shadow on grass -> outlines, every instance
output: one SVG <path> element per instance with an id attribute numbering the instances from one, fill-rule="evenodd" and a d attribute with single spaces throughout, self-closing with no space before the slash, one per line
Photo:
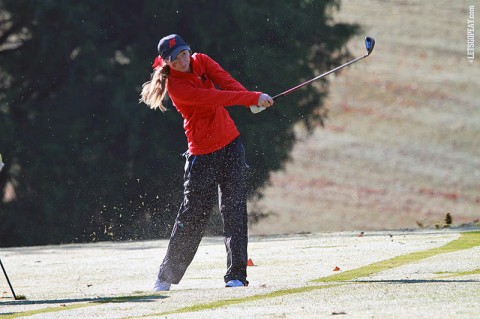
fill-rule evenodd
<path id="1" fill-rule="evenodd" d="M 169 298 L 165 295 L 156 294 L 154 295 L 135 295 L 116 297 L 105 297 L 83 298 L 76 299 L 72 298 L 66 299 L 42 300 L 21 300 L 4 302 L 0 302 L 0 306 L 13 305 L 23 305 L 46 304 L 61 304 L 84 303 L 95 303 L 99 304 L 106 303 L 113 303 L 136 302 L 151 302 L 162 299 Z"/>

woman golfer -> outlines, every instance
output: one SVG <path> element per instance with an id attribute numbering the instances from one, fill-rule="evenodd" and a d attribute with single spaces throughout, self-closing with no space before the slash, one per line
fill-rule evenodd
<path id="1" fill-rule="evenodd" d="M 178 112 L 184 117 L 184 128 L 188 143 L 188 150 L 185 154 L 186 158 L 184 177 L 184 198 L 175 221 L 166 254 L 160 268 L 154 291 L 168 291 L 172 284 L 178 284 L 192 261 L 200 243 L 206 226 L 217 198 L 224 225 L 224 240 L 227 252 L 227 270 L 224 280 L 227 287 L 239 287 L 248 285 L 246 268 L 247 264 L 247 247 L 248 239 L 246 202 L 247 198 L 245 153 L 237 128 L 225 107 L 236 105 L 256 105 L 266 107 L 273 105 L 273 99 L 268 95 L 260 92 L 248 91 L 218 64 L 207 55 L 199 53 L 191 54 L 190 48 L 180 36 L 173 34 L 161 39 L 158 45 L 159 56 L 155 59 L 151 80 L 143 84 L 140 101 L 155 109 L 166 110 L 162 102 L 167 92 Z"/>

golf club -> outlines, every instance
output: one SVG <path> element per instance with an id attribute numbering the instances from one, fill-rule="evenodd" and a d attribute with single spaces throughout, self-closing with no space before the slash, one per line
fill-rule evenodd
<path id="1" fill-rule="evenodd" d="M 1 258 L 0 260 L 0 265 L 2 269 L 6 279 L 7 279 L 7 281 L 12 293 L 15 300 L 17 300 L 17 296 L 16 296 L 14 291 L 7 274 L 2 262 L 1 263 Z"/>
<path id="2" fill-rule="evenodd" d="M 337 67 L 314 78 L 300 84 L 281 93 L 273 97 L 273 100 L 276 100 L 293 92 L 300 88 L 329 74 L 339 70 L 364 58 L 370 55 L 375 45 L 375 39 L 367 36 L 365 39 L 365 45 L 367 53 L 362 56 L 355 59 Z M 252 113 L 258 113 L 266 109 L 265 107 L 255 106 L 251 106 L 250 109 Z"/>

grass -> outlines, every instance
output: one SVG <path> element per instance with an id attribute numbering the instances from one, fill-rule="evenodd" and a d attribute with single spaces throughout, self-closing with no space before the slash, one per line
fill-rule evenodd
<path id="1" fill-rule="evenodd" d="M 446 245 L 428 250 L 403 255 L 390 259 L 371 264 L 363 267 L 314 280 L 314 282 L 327 282 L 325 283 L 344 281 L 348 281 L 363 277 L 368 277 L 381 272 L 425 259 L 436 255 L 448 253 L 480 246 L 480 232 L 470 232 L 466 233 L 462 233 L 460 238 L 446 244 Z"/>
<path id="2" fill-rule="evenodd" d="M 439 247 L 422 251 L 399 256 L 362 267 L 313 280 L 309 285 L 304 286 L 278 290 L 262 294 L 257 294 L 243 297 L 223 299 L 216 300 L 204 303 L 199 303 L 167 311 L 156 313 L 151 313 L 140 316 L 127 317 L 122 319 L 128 319 L 165 316 L 173 314 L 196 312 L 211 310 L 264 300 L 279 298 L 291 295 L 309 293 L 318 290 L 328 289 L 349 284 L 354 280 L 374 275 L 387 270 L 418 262 L 427 258 L 435 256 L 473 248 L 480 246 L 480 231 L 461 233 L 459 238 Z M 126 303 L 134 301 L 138 302 L 155 299 L 162 299 L 167 297 L 156 294 L 154 295 L 132 295 L 107 298 L 103 298 L 90 302 L 75 302 L 75 300 L 70 300 L 71 304 L 65 304 L 55 307 L 51 307 L 3 315 L 2 318 L 9 319 L 32 316 L 39 314 L 55 313 L 113 303 Z M 452 273 L 441 273 L 447 276 L 454 276 L 475 275 L 480 273 L 480 268 L 475 270 Z"/>
<path id="3" fill-rule="evenodd" d="M 441 275 L 443 276 L 437 277 L 438 278 L 447 278 L 463 276 L 474 275 L 480 275 L 480 268 L 478 268 L 470 271 L 452 272 L 437 272 L 434 274 Z"/>
<path id="4" fill-rule="evenodd" d="M 356 22 L 363 26 L 365 32 L 350 41 L 349 47 L 353 55 L 364 54 L 363 37 L 368 34 L 376 38 L 376 47 L 370 57 L 345 69 L 340 73 L 329 77 L 330 91 L 326 104 L 330 111 L 325 129 L 319 128 L 308 138 L 300 127 L 296 133 L 304 138 L 296 144 L 292 153 L 292 162 L 286 165 L 286 170 L 272 174 L 270 186 L 265 189 L 265 195 L 257 206 L 265 212 L 271 211 L 275 214 L 253 226 L 251 234 L 266 234 L 311 231 L 380 230 L 384 229 L 417 228 L 417 220 L 432 226 L 443 219 L 446 212 L 452 212 L 456 224 L 468 223 L 477 218 L 480 184 L 478 159 L 480 155 L 480 141 L 477 137 L 480 129 L 476 74 L 480 74 L 480 63 L 469 64 L 465 56 L 465 24 L 468 7 L 463 1 L 438 1 L 434 3 L 417 0 L 395 1 L 366 0 L 362 1 L 344 0 L 335 20 L 342 22 Z M 430 189 L 436 194 L 455 194 L 457 199 L 420 193 L 421 189 Z M 366 194 L 361 191 L 366 188 L 379 192 Z"/>
<path id="5" fill-rule="evenodd" d="M 396 268 L 408 264 L 414 263 L 432 256 L 454 252 L 480 246 L 480 232 L 461 233 L 461 237 L 440 247 L 418 252 L 407 254 L 352 270 L 311 281 L 317 283 L 329 283 L 326 285 L 318 285 L 279 290 L 269 293 L 237 298 L 227 299 L 184 307 L 174 310 L 165 312 L 143 315 L 145 316 L 122 318 L 127 319 L 163 316 L 172 314 L 194 312 L 217 309 L 222 307 L 226 307 L 238 304 L 280 297 L 295 294 L 306 293 L 317 290 L 331 288 L 346 284 L 345 282 L 354 280 L 363 277 L 374 275 L 386 270 Z M 464 272 L 461 274 L 478 274 L 478 269 L 470 272 Z"/>
<path id="6" fill-rule="evenodd" d="M 76 303 L 75 300 L 70 300 L 71 304 L 64 303 L 59 306 L 55 307 L 48 307 L 46 308 L 20 312 L 10 314 L 6 314 L 1 316 L 2 319 L 10 319 L 26 317 L 41 314 L 55 313 L 78 309 L 95 306 L 100 304 L 117 303 L 123 303 L 131 301 L 137 301 L 153 299 L 161 299 L 164 297 L 157 295 L 147 295 L 144 294 L 140 295 L 136 295 L 124 296 L 105 298 L 99 298 L 98 300 L 91 302 L 80 302 Z"/>
<path id="7" fill-rule="evenodd" d="M 150 317 L 161 316 L 180 313 L 196 312 L 206 310 L 210 310 L 248 302 L 257 301 L 267 299 L 276 298 L 293 294 L 306 293 L 316 290 L 332 288 L 341 285 L 339 284 L 331 284 L 333 285 L 311 286 L 303 287 L 279 290 L 269 293 L 244 297 L 220 300 L 208 303 L 189 306 L 166 312 L 144 315 L 146 316 L 141 316 L 142 318 L 146 317 Z M 129 317 L 127 318 L 121 318 L 124 319 L 132 319 L 138 317 Z"/>

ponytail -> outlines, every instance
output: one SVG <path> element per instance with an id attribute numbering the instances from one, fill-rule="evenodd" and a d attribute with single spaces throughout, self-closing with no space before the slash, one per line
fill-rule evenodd
<path id="1" fill-rule="evenodd" d="M 163 104 L 163 100 L 167 92 L 166 87 L 167 79 L 170 72 L 170 68 L 167 64 L 160 63 L 156 60 L 153 66 L 154 67 L 154 71 L 151 76 L 151 81 L 145 82 L 142 86 L 142 90 L 140 96 L 139 102 L 143 102 L 153 109 L 159 108 L 162 112 L 166 111 L 166 107 Z"/>

